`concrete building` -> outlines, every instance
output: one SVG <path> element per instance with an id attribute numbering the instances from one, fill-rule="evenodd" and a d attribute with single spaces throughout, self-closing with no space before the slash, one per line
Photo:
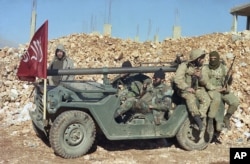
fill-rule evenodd
<path id="1" fill-rule="evenodd" d="M 233 16 L 233 21 L 231 31 L 236 32 L 237 32 L 238 20 L 238 16 L 246 16 L 247 18 L 246 26 L 246 30 L 250 30 L 250 3 L 248 3 L 243 5 L 242 5 L 234 7 L 235 8 L 232 8 L 230 12 Z"/>
<path id="2" fill-rule="evenodd" d="M 175 26 L 177 25 L 173 26 L 173 37 L 171 38 L 176 39 L 182 38 L 181 37 L 181 26 Z"/>

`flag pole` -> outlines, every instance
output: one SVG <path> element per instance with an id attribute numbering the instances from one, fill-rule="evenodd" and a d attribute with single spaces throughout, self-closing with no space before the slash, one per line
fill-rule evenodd
<path id="1" fill-rule="evenodd" d="M 46 113 L 47 115 L 46 110 L 46 104 L 47 90 L 47 79 L 44 79 L 44 92 L 43 97 L 44 95 L 43 100 L 43 118 L 45 124 L 46 122 Z"/>

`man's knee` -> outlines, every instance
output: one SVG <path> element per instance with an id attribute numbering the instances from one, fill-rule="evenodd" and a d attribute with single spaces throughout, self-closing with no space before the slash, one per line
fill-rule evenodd
<path id="1" fill-rule="evenodd" d="M 235 98 L 230 101 L 229 105 L 233 106 L 238 107 L 240 103 L 238 98 L 235 97 Z"/>
<path id="2" fill-rule="evenodd" d="M 221 101 L 222 98 L 220 93 L 216 91 L 209 91 L 208 93 L 212 101 Z"/>

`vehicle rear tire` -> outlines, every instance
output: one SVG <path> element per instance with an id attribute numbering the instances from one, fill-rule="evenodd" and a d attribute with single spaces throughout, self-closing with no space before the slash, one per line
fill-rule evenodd
<path id="1" fill-rule="evenodd" d="M 51 146 L 56 154 L 64 158 L 76 158 L 81 156 L 85 154 L 89 151 L 93 144 L 95 140 L 96 132 L 96 127 L 94 122 L 90 115 L 84 112 L 80 111 L 66 111 L 59 115 L 55 120 L 50 130 L 50 134 L 49 138 Z"/>
<path id="2" fill-rule="evenodd" d="M 184 122 L 180 128 L 176 135 L 176 138 L 179 144 L 183 149 L 188 150 L 202 150 L 206 148 L 211 141 L 212 139 L 214 130 L 211 132 L 208 133 L 205 129 L 204 136 L 203 134 L 201 138 L 199 135 L 200 135 L 199 129 L 195 128 L 196 124 L 195 125 L 194 121 L 190 122 L 191 119 L 188 117 Z"/>

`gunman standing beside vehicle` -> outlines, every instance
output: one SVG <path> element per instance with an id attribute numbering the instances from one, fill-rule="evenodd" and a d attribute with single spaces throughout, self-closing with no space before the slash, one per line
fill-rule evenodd
<path id="1" fill-rule="evenodd" d="M 70 59 L 66 54 L 66 52 L 64 47 L 62 44 L 58 44 L 55 51 L 55 55 L 53 60 L 50 64 L 48 68 L 49 70 L 66 69 L 70 69 L 74 68 L 74 64 L 73 60 Z M 61 76 L 49 76 L 48 79 L 50 85 L 59 85 L 60 81 L 67 80 L 72 80 L 74 79 L 74 75 L 65 75 Z"/>
<path id="2" fill-rule="evenodd" d="M 181 97 L 185 99 L 188 109 L 190 113 L 194 119 L 199 128 L 200 132 L 205 127 L 206 117 L 208 108 L 210 104 L 210 98 L 208 94 L 203 86 L 201 86 L 199 81 L 201 77 L 201 68 L 202 68 L 205 56 L 205 52 L 200 49 L 196 49 L 190 52 L 189 61 L 180 64 L 176 72 L 176 74 L 174 78 L 174 82 L 179 90 L 179 93 Z M 197 105 L 197 98 L 199 102 L 199 108 Z"/>
<path id="3" fill-rule="evenodd" d="M 222 100 L 229 105 L 228 109 L 224 118 L 224 122 L 227 129 L 230 129 L 230 119 L 232 115 L 237 109 L 239 105 L 239 100 L 231 91 L 230 93 L 230 88 L 231 87 L 227 86 L 232 84 L 232 74 L 228 77 L 226 77 L 228 71 L 225 65 L 221 63 L 219 53 L 216 51 L 212 51 L 209 55 L 209 64 L 203 67 L 202 72 L 203 76 L 201 80 L 204 84 L 212 100 L 208 114 L 209 119 L 208 121 L 208 125 L 214 124 L 213 123 L 213 117 L 214 119 L 219 108 L 221 101 Z M 221 131 L 222 129 L 223 123 L 217 123 L 216 129 L 217 131 Z M 225 87 L 224 84 L 226 78 L 228 78 L 227 83 Z"/>

